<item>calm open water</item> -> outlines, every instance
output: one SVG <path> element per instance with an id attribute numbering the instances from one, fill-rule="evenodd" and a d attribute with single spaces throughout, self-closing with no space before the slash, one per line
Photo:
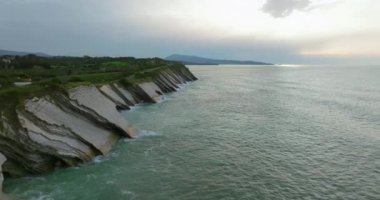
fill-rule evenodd
<path id="1" fill-rule="evenodd" d="M 159 104 L 139 106 L 133 111 L 123 113 L 128 120 L 141 130 L 139 138 L 134 140 L 121 140 L 109 155 L 77 168 L 64 169 L 46 175 L 7 180 L 5 184 L 5 191 L 21 199 L 88 200 L 118 200 L 127 199 L 146 200 L 155 199 L 166 200 L 207 199 L 211 200 L 254 199 L 380 199 L 380 67 L 279 67 L 263 66 L 259 67 L 227 66 L 191 66 L 191 69 L 200 80 L 185 86 L 179 92 L 168 95 L 167 100 Z"/>

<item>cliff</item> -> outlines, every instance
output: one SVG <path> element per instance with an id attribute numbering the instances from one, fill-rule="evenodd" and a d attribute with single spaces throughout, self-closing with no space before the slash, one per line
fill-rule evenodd
<path id="1" fill-rule="evenodd" d="M 2 171 L 2 167 L 3 163 L 7 160 L 6 159 L 4 155 L 0 153 L 0 198 L 2 194 L 1 195 L 2 191 L 2 184 L 4 179 L 3 176 Z"/>
<path id="2" fill-rule="evenodd" d="M 118 138 L 123 137 L 132 138 L 136 136 L 136 131 L 120 114 L 120 110 L 127 110 L 136 104 L 143 102 L 152 103 L 159 102 L 164 93 L 176 91 L 179 85 L 197 79 L 185 66 L 180 67 L 168 67 L 150 72 L 149 77 L 143 81 L 131 82 L 124 79 L 101 85 L 87 84 L 80 84 L 55 90 L 24 99 L 21 104 L 11 108 L 1 108 L 0 113 L 0 174 L 3 173 L 7 176 L 19 176 L 47 172 L 56 168 L 74 166 L 91 160 L 96 156 L 106 154 Z M 3 178 L 0 177 L 0 187 Z"/>
<path id="3" fill-rule="evenodd" d="M 0 200 L 10 200 L 10 198 L 6 195 L 2 193 L 2 184 L 4 179 L 3 177 L 2 170 L 2 166 L 3 164 L 6 160 L 5 156 L 0 153 Z"/>

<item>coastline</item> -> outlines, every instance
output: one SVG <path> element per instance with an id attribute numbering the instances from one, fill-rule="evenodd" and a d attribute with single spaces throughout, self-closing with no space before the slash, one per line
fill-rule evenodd
<path id="1" fill-rule="evenodd" d="M 1 200 L 5 199 L 4 194 L 2 192 L 2 186 L 4 178 L 3 175 L 2 170 L 2 166 L 5 161 L 6 161 L 6 157 L 4 155 L 0 153 L 0 198 Z"/>
<path id="2" fill-rule="evenodd" d="M 3 167 L 0 173 L 4 173 L 8 176 L 20 176 L 48 172 L 60 168 L 76 166 L 79 164 L 91 161 L 95 156 L 107 154 L 118 139 L 122 137 L 131 138 L 136 136 L 135 129 L 121 116 L 120 111 L 128 110 L 133 106 L 140 103 L 157 103 L 165 93 L 173 92 L 177 90 L 181 84 L 197 80 L 187 67 L 183 66 L 179 68 L 170 68 L 159 71 L 152 79 L 129 85 L 124 85 L 118 82 L 101 85 L 79 85 L 62 91 L 58 90 L 53 93 L 27 99 L 15 110 L 13 118 L 1 111 L 0 148 L 0 153 L 4 154 Z"/>

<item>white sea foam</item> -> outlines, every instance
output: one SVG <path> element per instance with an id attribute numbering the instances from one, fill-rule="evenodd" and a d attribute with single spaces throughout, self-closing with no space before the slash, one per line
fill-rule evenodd
<path id="1" fill-rule="evenodd" d="M 165 95 L 161 95 L 160 98 L 159 102 L 157 103 L 159 103 L 163 102 L 166 98 Z"/>
<path id="2" fill-rule="evenodd" d="M 53 198 L 48 194 L 44 194 L 40 191 L 36 191 L 32 190 L 33 191 L 29 191 L 24 194 L 27 196 L 33 196 L 29 199 L 32 200 L 53 200 Z"/>
<path id="3" fill-rule="evenodd" d="M 53 198 L 52 198 L 48 195 L 44 195 L 34 198 L 31 199 L 33 200 L 53 200 Z"/>
<path id="4" fill-rule="evenodd" d="M 160 134 L 156 132 L 147 130 L 140 130 L 138 133 L 138 138 L 142 138 L 155 136 L 159 136 Z"/>
<path id="5" fill-rule="evenodd" d="M 132 200 L 136 198 L 137 196 L 134 192 L 126 190 L 121 190 L 121 194 L 124 196 L 129 197 L 127 198 Z"/>
<path id="6" fill-rule="evenodd" d="M 169 101 L 173 99 L 171 97 L 167 97 L 166 95 L 165 100 L 165 101 Z"/>
<path id="7" fill-rule="evenodd" d="M 137 140 L 149 137 L 154 137 L 159 136 L 162 134 L 153 131 L 145 130 L 139 130 L 136 138 L 131 139 L 129 138 L 124 139 L 123 141 L 126 142 L 133 142 Z"/>
<path id="8" fill-rule="evenodd" d="M 166 96 L 167 95 L 162 95 L 159 103 L 162 103 L 170 100 L 172 99 Z"/>
<path id="9" fill-rule="evenodd" d="M 94 164 L 95 163 L 100 163 L 104 161 L 105 160 L 105 156 L 101 155 L 97 156 L 93 159 Z"/>
<path id="10" fill-rule="evenodd" d="M 137 110 L 141 108 L 142 106 L 142 104 L 137 104 L 134 106 L 130 106 L 130 110 L 126 111 L 128 112 L 132 112 Z"/>

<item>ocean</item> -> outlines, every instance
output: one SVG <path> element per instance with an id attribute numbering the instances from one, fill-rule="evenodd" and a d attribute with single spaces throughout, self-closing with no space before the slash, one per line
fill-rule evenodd
<path id="1" fill-rule="evenodd" d="M 285 199 L 353 199 L 380 199 L 380 67 L 361 66 L 188 66 L 200 80 L 183 86 L 178 92 L 166 95 L 164 101 L 158 104 L 139 105 L 132 110 L 122 113 L 140 131 L 139 137 L 135 139 L 121 139 L 107 156 L 96 158 L 93 162 L 77 167 L 60 170 L 47 174 L 6 180 L 4 187 L 5 192 L 20 199 L 33 200 L 152 200 L 236 200 L 266 199 L 270 200 Z"/>

